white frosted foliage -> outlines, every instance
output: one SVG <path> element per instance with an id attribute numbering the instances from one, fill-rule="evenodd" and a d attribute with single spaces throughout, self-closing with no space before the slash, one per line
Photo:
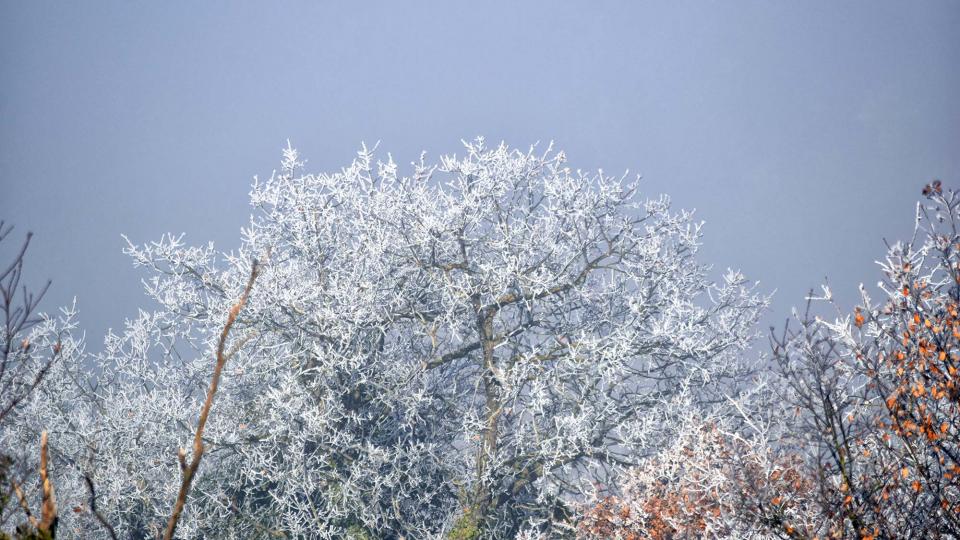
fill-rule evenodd
<path id="1" fill-rule="evenodd" d="M 253 257 L 261 260 L 262 272 L 227 344 L 240 347 L 226 368 L 206 432 L 207 451 L 177 533 L 185 538 L 253 538 L 282 532 L 288 538 L 433 537 L 476 519 L 488 537 L 550 534 L 599 483 L 615 491 L 618 472 L 667 447 L 670 429 L 659 424 L 683 387 L 689 408 L 715 401 L 742 373 L 740 360 L 765 301 L 738 272 L 730 271 L 714 284 L 696 255 L 702 226 L 688 212 L 671 210 L 667 197 L 644 200 L 637 195 L 638 179 L 570 170 L 562 153 L 489 148 L 480 140 L 466 144 L 463 157 L 445 156 L 434 166 L 421 159 L 405 177 L 391 159 L 380 163 L 366 147 L 349 166 L 334 174 L 307 174 L 296 150 L 286 149 L 281 170 L 252 187 L 253 216 L 237 253 L 220 254 L 210 245 L 189 248 L 178 235 L 127 249 L 135 262 L 154 271 L 145 288 L 158 307 L 131 320 L 96 359 L 95 386 L 52 412 L 59 395 L 49 384 L 36 402 L 35 428 L 48 428 L 64 459 L 94 473 L 103 511 L 125 537 L 139 530 L 151 535 L 169 513 L 179 482 L 177 447 L 188 447 L 213 364 L 213 351 L 229 310 L 244 287 Z M 86 518 L 64 516 L 64 537 L 92 538 L 103 532 Z M 62 480 L 63 499 L 84 500 L 81 482 Z"/>

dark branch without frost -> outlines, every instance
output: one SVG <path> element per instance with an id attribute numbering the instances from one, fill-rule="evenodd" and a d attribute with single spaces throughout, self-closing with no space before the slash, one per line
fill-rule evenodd
<path id="1" fill-rule="evenodd" d="M 89 475 L 84 475 L 84 479 L 89 493 L 90 501 L 90 512 L 96 519 L 107 531 L 110 536 L 113 540 L 117 540 L 118 538 L 114 529 L 96 507 L 96 494 L 93 482 Z"/>

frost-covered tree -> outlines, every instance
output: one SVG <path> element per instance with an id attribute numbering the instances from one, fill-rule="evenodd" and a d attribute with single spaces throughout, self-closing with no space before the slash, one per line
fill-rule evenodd
<path id="1" fill-rule="evenodd" d="M 118 335 L 110 335 L 85 392 L 64 392 L 72 401 L 57 400 L 58 388 L 31 404 L 36 422 L 22 432 L 45 428 L 64 459 L 94 476 L 101 508 L 122 536 L 153 537 L 164 523 L 179 485 L 176 453 L 189 444 L 226 316 L 244 287 L 253 257 L 261 261 L 260 275 L 231 335 L 231 357 L 205 431 L 207 449 L 177 533 L 183 537 L 390 538 L 511 538 L 520 532 L 561 534 L 577 502 L 599 489 L 615 494 L 621 469 L 663 449 L 673 429 L 665 424 L 683 387 L 690 407 L 708 407 L 743 376 L 739 358 L 754 336 L 754 323 L 766 302 L 738 272 L 729 271 L 715 284 L 697 256 L 701 227 L 687 211 L 671 212 L 668 198 L 639 199 L 636 179 L 571 171 L 562 153 L 487 148 L 481 140 L 466 145 L 464 157 L 445 157 L 431 167 L 421 159 L 405 177 L 391 159 L 380 163 L 365 147 L 351 165 L 334 174 L 306 174 L 295 150 L 286 149 L 281 171 L 252 188 L 254 214 L 238 252 L 219 255 L 212 246 L 186 247 L 178 236 L 128 250 L 136 263 L 155 272 L 145 286 L 160 308 L 142 312 Z M 87 538 L 102 533 L 82 519 L 69 517 L 61 532 Z M 81 495 L 79 483 L 64 479 L 61 498 Z"/>

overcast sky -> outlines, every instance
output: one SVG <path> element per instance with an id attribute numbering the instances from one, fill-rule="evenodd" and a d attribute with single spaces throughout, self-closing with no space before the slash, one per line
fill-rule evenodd
<path id="1" fill-rule="evenodd" d="M 956 188 L 960 179 L 960 2 L 430 2 L 276 2 L 0 2 L 0 217 L 36 234 L 26 273 L 38 286 L 48 276 L 55 284 L 44 306 L 48 311 L 76 296 L 91 349 L 96 351 L 107 327 L 119 328 L 145 304 L 139 274 L 122 253 L 121 233 L 140 243 L 183 231 L 187 241 L 234 249 L 251 210 L 246 200 L 253 175 L 269 176 L 289 138 L 316 172 L 348 164 L 362 141 L 375 142 L 405 165 L 425 149 L 430 156 L 460 151 L 460 140 L 480 135 L 524 149 L 536 141 L 555 141 L 576 168 L 642 172 L 646 194 L 669 193 L 677 207 L 693 208 L 706 224 L 702 259 L 720 268 L 736 267 L 777 295 L 766 323 L 781 322 L 809 289 L 828 275 L 841 301 L 852 307 L 858 283 L 874 284 L 880 276 L 873 262 L 885 252 L 882 240 L 909 236 L 915 202 L 924 183 L 935 177 Z"/>

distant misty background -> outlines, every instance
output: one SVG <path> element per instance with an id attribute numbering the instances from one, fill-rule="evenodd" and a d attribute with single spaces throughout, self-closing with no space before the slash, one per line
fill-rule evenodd
<path id="1" fill-rule="evenodd" d="M 764 325 L 780 324 L 810 288 L 829 276 L 840 303 L 852 308 L 860 281 L 872 286 L 880 276 L 873 262 L 884 254 L 883 240 L 908 237 L 922 184 L 937 176 L 948 188 L 960 186 L 960 2 L 895 2 L 309 2 L 3 2 L 0 9 L 0 215 L 19 229 L 0 251 L 3 262 L 28 229 L 37 234 L 26 264 L 32 285 L 55 281 L 43 308 L 50 311 L 76 297 L 91 350 L 98 350 L 107 327 L 120 328 L 145 302 L 138 272 L 122 253 L 121 232 L 139 244 L 182 231 L 190 243 L 213 241 L 222 251 L 235 248 L 252 211 L 246 199 L 253 176 L 269 177 L 288 138 L 307 160 L 309 171 L 333 171 L 350 162 L 361 142 L 376 143 L 404 166 L 426 149 L 429 159 L 462 150 L 459 140 L 481 136 L 522 149 L 537 141 L 565 150 L 573 168 L 641 172 L 645 195 L 670 194 L 676 207 L 692 209 L 706 223 L 702 259 L 718 268 L 736 267 L 777 295 Z"/>

